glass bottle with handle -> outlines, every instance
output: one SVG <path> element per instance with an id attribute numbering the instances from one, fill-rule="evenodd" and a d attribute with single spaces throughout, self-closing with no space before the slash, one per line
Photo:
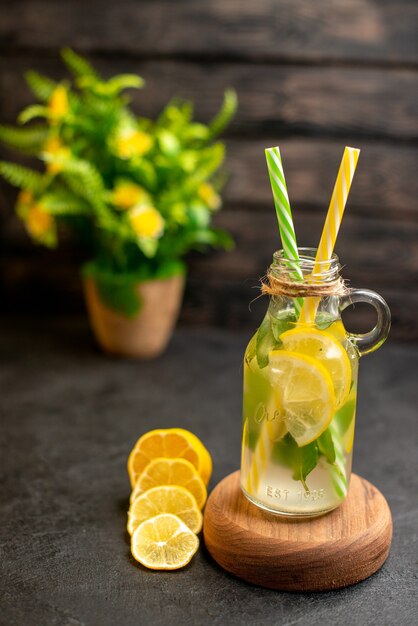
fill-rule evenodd
<path id="1" fill-rule="evenodd" d="M 378 349 L 387 338 L 390 327 L 390 311 L 385 301 L 376 293 L 363 289 L 348 289 L 342 294 L 333 292 L 333 285 L 339 284 L 340 266 L 337 256 L 318 264 L 315 249 L 299 248 L 299 265 L 305 279 L 309 277 L 309 292 L 304 280 L 305 296 L 311 292 L 316 294 L 314 319 L 307 322 L 300 314 L 300 298 L 294 297 L 294 273 L 282 251 L 275 253 L 269 276 L 286 287 L 279 293 L 273 293 L 263 322 L 246 349 L 244 360 L 243 419 L 241 474 L 241 486 L 246 497 L 261 508 L 277 514 L 302 517 L 322 514 L 339 506 L 347 495 L 350 480 L 356 409 L 358 365 L 359 357 Z M 377 313 L 377 325 L 367 334 L 349 334 L 344 327 L 340 314 L 349 304 L 364 302 L 372 305 Z"/>

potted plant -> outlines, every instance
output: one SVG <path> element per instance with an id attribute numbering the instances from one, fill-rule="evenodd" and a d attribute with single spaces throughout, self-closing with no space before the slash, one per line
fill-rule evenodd
<path id="1" fill-rule="evenodd" d="M 224 178 L 218 171 L 224 159 L 224 145 L 214 140 L 229 122 L 236 109 L 235 92 L 227 91 L 220 111 L 209 125 L 194 122 L 192 103 L 178 100 L 170 101 L 156 120 L 135 116 L 129 107 L 125 88 L 142 88 L 144 81 L 137 75 L 120 75 L 104 80 L 88 62 L 70 49 L 64 49 L 61 56 L 74 77 L 74 82 L 55 82 L 30 70 L 26 76 L 27 83 L 39 102 L 24 109 L 18 117 L 18 126 L 0 126 L 0 139 L 8 145 L 38 157 L 44 164 L 42 173 L 16 163 L 0 162 L 0 175 L 20 189 L 15 210 L 34 241 L 52 248 L 56 246 L 61 223 L 70 226 L 86 247 L 89 259 L 82 268 L 83 283 L 91 326 L 101 347 L 108 352 L 145 358 L 155 356 L 163 350 L 170 336 L 179 311 L 185 276 L 184 256 L 190 249 L 210 246 L 231 247 L 229 234 L 211 227 L 212 214 L 221 207 L 220 191 Z"/>

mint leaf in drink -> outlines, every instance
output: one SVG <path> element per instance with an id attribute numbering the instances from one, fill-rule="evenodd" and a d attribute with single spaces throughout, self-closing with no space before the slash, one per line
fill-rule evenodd
<path id="1" fill-rule="evenodd" d="M 340 434 L 344 435 L 348 429 L 351 423 L 354 418 L 356 409 L 356 397 L 354 393 L 347 401 L 336 413 L 334 419 L 338 426 Z"/>
<path id="2" fill-rule="evenodd" d="M 286 312 L 286 316 L 277 316 L 270 315 L 270 319 L 272 332 L 277 342 L 281 342 L 281 335 L 288 330 L 294 327 L 296 322 L 296 318 L 294 314 Z"/>
<path id="3" fill-rule="evenodd" d="M 260 369 L 262 369 L 268 365 L 269 361 L 269 352 L 278 346 L 278 343 L 272 331 L 271 322 L 269 313 L 267 313 L 257 332 L 256 339 L 256 350 L 257 362 Z"/>
<path id="4" fill-rule="evenodd" d="M 300 481 L 304 487 L 305 491 L 309 491 L 306 481 L 307 477 L 316 466 L 318 461 L 319 453 L 317 443 L 313 442 L 302 447 L 299 447 L 293 437 L 288 433 L 282 440 L 274 444 L 272 452 L 272 461 L 280 465 L 284 465 L 293 471 L 292 477 L 296 481 Z"/>
<path id="5" fill-rule="evenodd" d="M 256 355 L 256 347 L 257 333 L 255 333 L 251 339 L 247 347 L 245 354 L 245 359 L 247 364 L 250 365 L 250 364 Z"/>
<path id="6" fill-rule="evenodd" d="M 268 356 L 270 351 L 281 346 L 281 340 L 280 338 L 283 333 L 293 327 L 296 320 L 294 313 L 286 312 L 286 315 L 282 317 L 277 317 L 271 314 L 270 310 L 269 310 L 257 332 L 256 337 L 256 346 L 257 362 L 260 369 L 262 369 L 268 365 L 269 361 L 269 357 Z"/>
<path id="7" fill-rule="evenodd" d="M 332 435 L 329 428 L 328 428 L 317 438 L 316 442 L 318 446 L 319 453 L 325 457 L 330 464 L 334 463 L 336 458 L 334 445 Z"/>
<path id="8" fill-rule="evenodd" d="M 255 450 L 260 432 L 260 428 L 254 428 L 254 427 L 250 430 L 248 430 L 246 442 L 247 447 L 254 452 L 255 452 Z"/>
<path id="9" fill-rule="evenodd" d="M 310 491 L 306 482 L 307 477 L 316 466 L 318 461 L 318 448 L 315 442 L 313 442 L 301 448 L 298 448 L 299 454 L 297 454 L 294 460 L 293 473 L 293 479 L 301 481 L 306 492 Z"/>

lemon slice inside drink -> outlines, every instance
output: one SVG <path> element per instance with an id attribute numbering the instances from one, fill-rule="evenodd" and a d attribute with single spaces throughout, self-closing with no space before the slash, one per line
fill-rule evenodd
<path id="1" fill-rule="evenodd" d="M 283 414 L 282 418 L 287 428 L 288 432 L 292 435 L 299 447 L 306 445 L 314 440 L 324 432 L 332 420 L 335 409 L 335 395 L 332 379 L 326 368 L 317 360 L 310 356 L 289 351 L 281 350 L 274 350 L 269 353 L 269 371 L 271 383 L 280 397 Z"/>
<path id="2" fill-rule="evenodd" d="M 349 359 L 345 350 L 341 344 L 330 332 L 303 327 L 298 327 L 283 333 L 280 338 L 286 350 L 314 358 L 322 364 L 328 372 L 331 378 L 335 394 L 336 408 L 340 408 L 345 402 L 349 394 L 352 376 L 351 365 Z"/>

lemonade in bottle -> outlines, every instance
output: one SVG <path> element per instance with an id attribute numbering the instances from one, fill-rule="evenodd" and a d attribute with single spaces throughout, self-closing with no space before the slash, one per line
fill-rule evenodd
<path id="1" fill-rule="evenodd" d="M 345 290 L 342 296 L 338 291 L 340 265 L 336 254 L 318 265 L 315 249 L 299 249 L 298 265 L 305 280 L 310 277 L 306 292 L 317 295 L 304 297 L 304 306 L 313 302 L 315 313 L 313 320 L 306 319 L 298 308 L 296 298 L 292 297 L 293 269 L 282 251 L 276 253 L 268 276 L 281 287 L 271 294 L 267 315 L 246 349 L 244 361 L 243 424 L 241 483 L 244 494 L 254 503 L 271 512 L 292 516 L 311 516 L 321 514 L 336 508 L 346 498 L 350 479 L 355 422 L 358 366 L 359 357 L 378 348 L 386 338 L 390 328 L 390 312 L 385 302 L 379 295 L 367 290 Z M 340 313 L 352 303 L 361 301 L 371 304 L 377 311 L 378 323 L 372 331 L 363 335 L 351 335 L 345 330 Z"/>

